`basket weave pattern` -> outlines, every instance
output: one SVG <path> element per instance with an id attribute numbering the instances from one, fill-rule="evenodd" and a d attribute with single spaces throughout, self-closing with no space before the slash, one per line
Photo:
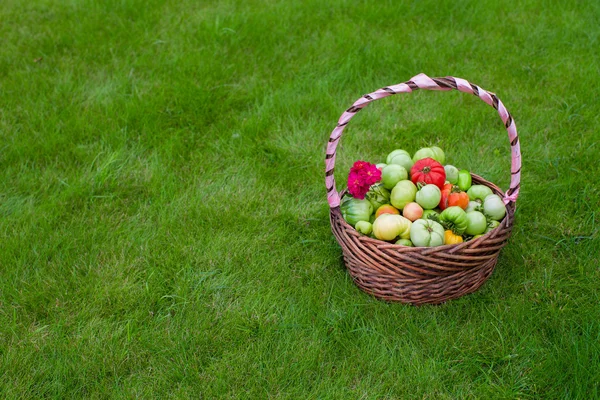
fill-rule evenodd
<path id="1" fill-rule="evenodd" d="M 494 270 L 500 252 L 511 235 L 517 196 L 520 188 L 521 159 L 519 142 L 514 121 L 495 94 L 486 91 L 460 78 L 431 78 L 421 74 L 404 83 L 380 89 L 362 97 L 342 115 L 329 140 L 326 158 L 326 182 L 332 231 L 342 249 L 344 261 L 348 271 L 359 288 L 379 299 L 414 304 L 439 304 L 475 291 L 487 280 Z M 509 190 L 505 193 L 494 184 L 472 173 L 473 184 L 484 184 L 504 200 L 508 212 L 499 227 L 476 239 L 458 244 L 438 246 L 430 248 L 401 246 L 374 239 L 360 234 L 343 219 L 339 206 L 344 191 L 337 193 L 333 173 L 337 146 L 343 130 L 352 116 L 370 102 L 396 93 L 411 92 L 420 88 L 430 90 L 458 90 L 476 95 L 498 111 L 507 129 L 511 147 L 511 181 Z"/>

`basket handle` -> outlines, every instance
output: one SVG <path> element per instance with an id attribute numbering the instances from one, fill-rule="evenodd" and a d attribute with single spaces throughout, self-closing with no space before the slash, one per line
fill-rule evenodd
<path id="1" fill-rule="evenodd" d="M 454 77 L 431 78 L 424 74 L 420 74 L 406 82 L 382 88 L 374 92 L 364 95 L 342 114 L 336 126 L 332 132 L 327 146 L 325 162 L 326 166 L 325 179 L 328 201 L 330 208 L 338 207 L 340 203 L 340 196 L 335 187 L 334 171 L 337 145 L 344 129 L 352 117 L 372 101 L 400 93 L 409 93 L 419 89 L 445 91 L 454 89 L 475 95 L 497 110 L 507 130 L 511 148 L 511 176 L 510 187 L 503 200 L 505 204 L 515 203 L 519 194 L 520 184 L 521 160 L 520 146 L 514 121 L 511 115 L 497 96 L 463 79 Z"/>

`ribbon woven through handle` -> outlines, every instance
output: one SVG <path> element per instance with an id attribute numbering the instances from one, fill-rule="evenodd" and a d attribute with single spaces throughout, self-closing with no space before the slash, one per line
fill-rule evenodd
<path id="1" fill-rule="evenodd" d="M 406 82 L 382 88 L 374 92 L 364 95 L 343 113 L 331 134 L 327 146 L 325 162 L 326 166 L 325 173 L 325 179 L 328 201 L 330 208 L 338 207 L 340 203 L 340 197 L 335 187 L 334 171 L 336 154 L 336 149 L 344 129 L 353 116 L 373 101 L 399 93 L 409 93 L 419 89 L 445 91 L 453 89 L 478 96 L 482 100 L 497 110 L 507 130 L 511 148 L 511 177 L 510 186 L 503 199 L 505 204 L 516 203 L 520 187 L 521 159 L 520 146 L 516 126 L 512 117 L 498 97 L 493 93 L 487 91 L 463 79 L 454 77 L 431 78 L 424 74 L 420 74 Z"/>

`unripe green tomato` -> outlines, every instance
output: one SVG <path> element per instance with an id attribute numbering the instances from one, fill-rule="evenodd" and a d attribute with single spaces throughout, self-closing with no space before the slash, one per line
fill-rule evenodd
<path id="1" fill-rule="evenodd" d="M 424 210 L 421 219 L 431 219 L 428 217 L 433 216 L 439 216 L 441 210 L 437 209 L 432 209 Z"/>
<path id="2" fill-rule="evenodd" d="M 383 168 L 381 178 L 384 188 L 391 190 L 399 181 L 406 180 L 408 176 L 407 170 L 403 167 L 399 165 L 395 164 L 390 164 Z"/>
<path id="3" fill-rule="evenodd" d="M 496 228 L 500 225 L 500 222 L 495 220 L 492 220 L 488 222 L 485 232 L 486 233 Z"/>
<path id="4" fill-rule="evenodd" d="M 446 180 L 454 185 L 456 185 L 458 182 L 459 171 L 455 166 L 451 165 L 445 165 L 444 167 L 446 174 Z"/>
<path id="5" fill-rule="evenodd" d="M 469 200 L 473 201 L 477 200 L 483 203 L 486 197 L 494 193 L 492 191 L 488 186 L 477 184 L 477 185 L 473 185 L 468 189 L 467 193 L 469 197 Z"/>
<path id="6" fill-rule="evenodd" d="M 426 158 L 431 158 L 439 162 L 440 161 L 436 160 L 436 155 L 434 151 L 429 147 L 425 147 L 418 150 L 413 156 L 412 161 L 415 162 L 421 159 Z"/>
<path id="7" fill-rule="evenodd" d="M 393 157 L 391 161 L 387 165 L 394 164 L 400 165 L 405 168 L 406 171 L 410 171 L 414 163 L 409 154 L 400 153 Z"/>
<path id="8" fill-rule="evenodd" d="M 409 156 L 410 158 L 410 152 L 409 154 L 406 150 L 400 149 L 396 149 L 389 153 L 386 159 L 386 164 L 390 164 L 393 158 L 397 155 L 401 154 L 405 154 Z"/>
<path id="9" fill-rule="evenodd" d="M 459 171 L 458 180 L 457 184 L 462 191 L 466 191 L 471 187 L 472 183 L 472 179 L 471 175 L 469 171 L 464 169 Z"/>
<path id="10" fill-rule="evenodd" d="M 477 235 L 482 234 L 486 231 L 487 223 L 485 216 L 481 212 L 477 211 L 472 211 L 467 213 L 466 212 L 467 220 L 467 227 L 465 231 L 466 235 Z"/>
<path id="11" fill-rule="evenodd" d="M 500 221 L 506 214 L 506 208 L 504 203 L 502 199 L 498 195 L 494 194 L 491 194 L 487 196 L 486 195 L 483 205 L 484 214 L 488 216 L 493 220 Z"/>
<path id="12" fill-rule="evenodd" d="M 406 204 L 410 203 L 415 201 L 415 197 L 417 192 L 417 188 L 413 182 L 409 180 L 402 180 L 396 184 L 392 190 L 390 197 L 390 203 L 396 208 L 402 210 Z"/>
<path id="13" fill-rule="evenodd" d="M 431 157 L 440 163 L 441 164 L 445 164 L 445 155 L 442 149 L 436 146 L 433 146 L 429 148 L 434 152 L 434 157 Z"/>
<path id="14" fill-rule="evenodd" d="M 356 231 L 360 233 L 365 235 L 369 235 L 372 231 L 372 225 L 370 222 L 364 221 L 359 221 L 355 226 Z"/>
<path id="15" fill-rule="evenodd" d="M 416 202 L 424 209 L 432 209 L 438 206 L 440 202 L 441 198 L 441 192 L 440 188 L 433 184 L 427 184 L 420 189 L 416 194 Z"/>
<path id="16" fill-rule="evenodd" d="M 442 225 L 434 221 L 419 219 L 412 224 L 410 232 L 410 238 L 413 244 L 418 247 L 431 247 L 443 245 L 444 241 L 444 229 Z"/>

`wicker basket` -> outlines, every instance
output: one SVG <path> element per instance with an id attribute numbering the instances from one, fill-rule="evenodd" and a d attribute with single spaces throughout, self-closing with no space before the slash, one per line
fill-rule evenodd
<path id="1" fill-rule="evenodd" d="M 404 83 L 383 88 L 362 97 L 343 113 L 329 140 L 326 158 L 326 183 L 332 231 L 342 249 L 346 267 L 358 287 L 379 299 L 414 304 L 439 304 L 475 291 L 490 277 L 496 264 L 500 251 L 505 245 L 510 236 L 514 220 L 515 207 L 520 187 L 521 153 L 516 129 L 513 119 L 497 96 L 463 79 L 453 77 L 433 78 L 421 74 Z M 482 184 L 489 187 L 504 200 L 508 212 L 499 227 L 476 239 L 458 244 L 433 247 L 407 247 L 376 240 L 360 234 L 342 218 L 339 204 L 345 191 L 338 193 L 335 188 L 334 171 L 337 145 L 345 127 L 354 115 L 372 101 L 398 93 L 409 93 L 417 89 L 436 90 L 449 90 L 454 89 L 476 95 L 497 110 L 508 132 L 511 148 L 511 183 L 506 194 L 495 185 L 472 173 L 473 184 Z"/>

